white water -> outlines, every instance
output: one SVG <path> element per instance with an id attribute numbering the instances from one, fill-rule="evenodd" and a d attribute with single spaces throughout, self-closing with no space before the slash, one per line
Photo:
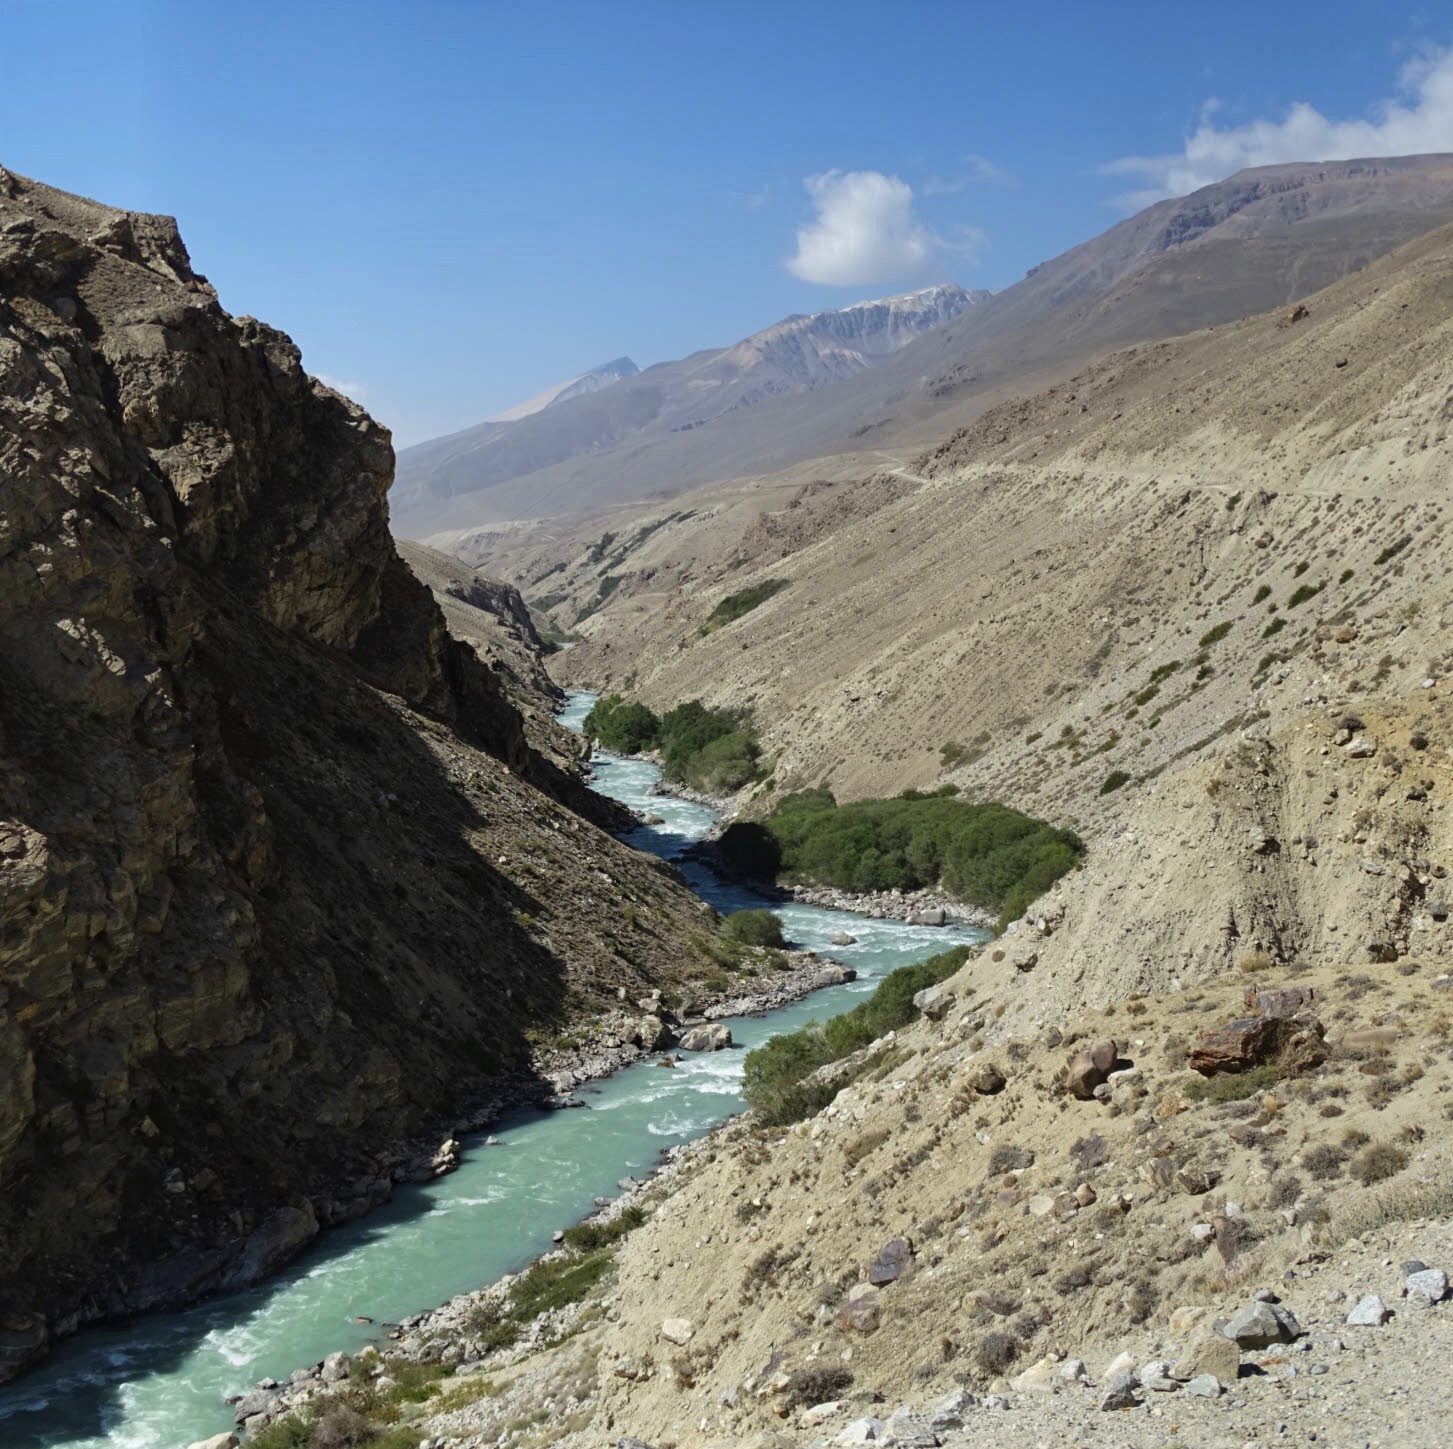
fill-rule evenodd
<path id="1" fill-rule="evenodd" d="M 724 884 L 694 862 L 680 862 L 694 889 L 722 911 L 772 904 L 791 942 L 828 953 L 859 970 L 859 979 L 761 1017 L 729 1021 L 739 1049 L 686 1057 L 674 1071 L 641 1062 L 581 1091 L 591 1111 L 512 1110 L 492 1128 L 501 1145 L 485 1147 L 483 1133 L 466 1140 L 461 1168 L 435 1183 L 400 1188 L 391 1202 L 357 1223 L 325 1233 L 281 1274 L 258 1287 L 179 1312 L 145 1315 L 130 1325 L 86 1331 L 63 1345 L 39 1369 L 0 1392 L 0 1445 L 7 1449 L 175 1449 L 232 1427 L 224 1395 L 244 1391 L 265 1375 L 280 1378 L 336 1349 L 355 1351 L 381 1335 L 379 1327 L 355 1324 L 355 1315 L 396 1321 L 512 1271 L 550 1246 L 551 1233 L 589 1213 L 595 1196 L 615 1193 L 618 1178 L 648 1172 L 662 1148 L 693 1139 L 742 1108 L 739 1086 L 745 1048 L 847 1008 L 889 970 L 986 934 L 970 928 L 919 928 L 796 904 L 767 903 L 745 888 Z M 637 829 L 625 838 L 642 849 L 671 858 L 714 824 L 713 811 L 691 802 L 647 793 L 660 772 L 650 763 L 600 756 L 596 789 L 665 823 Z M 594 697 L 576 693 L 560 718 L 578 730 Z M 832 934 L 844 930 L 859 939 L 852 947 L 830 947 Z"/>

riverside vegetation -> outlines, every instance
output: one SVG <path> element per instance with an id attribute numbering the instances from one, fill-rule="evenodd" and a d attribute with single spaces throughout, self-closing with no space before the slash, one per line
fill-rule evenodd
<path id="1" fill-rule="evenodd" d="M 731 794 L 753 781 L 759 773 L 760 746 L 750 718 L 745 712 L 708 708 L 697 699 L 681 704 L 659 717 L 643 704 L 628 701 L 616 693 L 596 701 L 582 727 L 587 737 L 608 749 L 627 755 L 659 749 L 665 779 L 711 794 Z"/>
<path id="2" fill-rule="evenodd" d="M 892 800 L 868 799 L 838 804 L 830 790 L 819 788 L 784 795 L 765 821 L 736 821 L 723 832 L 719 846 L 723 862 L 732 873 L 751 879 L 832 886 L 854 892 L 940 888 L 969 903 L 1001 911 L 1000 927 L 1024 913 L 1030 903 L 1076 865 L 1085 848 L 1076 834 L 997 803 L 961 801 L 952 786 L 928 796 L 912 790 Z"/>

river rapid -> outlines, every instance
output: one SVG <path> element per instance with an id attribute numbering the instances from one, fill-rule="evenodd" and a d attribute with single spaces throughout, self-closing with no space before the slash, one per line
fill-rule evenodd
<path id="1" fill-rule="evenodd" d="M 624 1176 L 647 1174 L 663 1149 L 698 1137 L 744 1107 L 739 1091 L 744 1052 L 771 1037 L 846 1010 L 890 970 L 987 934 L 971 927 L 923 928 L 788 902 L 767 902 L 747 888 L 725 883 L 696 862 L 678 862 L 695 892 L 722 911 L 769 905 L 793 944 L 824 952 L 857 969 L 858 979 L 757 1018 L 729 1018 L 736 1049 L 684 1057 L 676 1071 L 663 1072 L 648 1060 L 578 1089 L 590 1111 L 512 1110 L 489 1128 L 500 1144 L 487 1147 L 484 1132 L 465 1139 L 460 1169 L 429 1184 L 398 1187 L 392 1201 L 355 1223 L 324 1232 L 282 1272 L 254 1288 L 175 1312 L 144 1315 L 127 1325 L 87 1330 L 66 1342 L 36 1370 L 0 1392 L 0 1443 L 7 1449 L 175 1449 L 232 1427 L 225 1397 L 320 1360 L 334 1350 L 356 1351 L 382 1333 L 357 1317 L 396 1321 L 499 1278 L 550 1247 L 552 1233 L 577 1221 Z M 657 814 L 665 823 L 640 827 L 624 838 L 636 847 L 670 859 L 713 827 L 715 812 L 694 802 L 649 793 L 660 774 L 655 764 L 597 754 L 595 789 L 640 812 Z M 573 692 L 560 720 L 578 730 L 595 696 Z M 852 947 L 829 946 L 840 930 L 858 938 Z"/>

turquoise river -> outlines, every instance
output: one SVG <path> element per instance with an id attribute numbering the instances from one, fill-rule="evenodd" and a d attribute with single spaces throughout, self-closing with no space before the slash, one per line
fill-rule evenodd
<path id="1" fill-rule="evenodd" d="M 392 1201 L 358 1222 L 326 1232 L 280 1274 L 247 1291 L 207 1300 L 183 1311 L 142 1316 L 127 1325 L 86 1330 L 65 1343 L 39 1368 L 0 1392 L 0 1443 L 7 1449 L 175 1449 L 232 1427 L 225 1396 L 244 1391 L 266 1375 L 281 1378 L 337 1349 L 356 1351 L 381 1332 L 355 1319 L 397 1320 L 511 1272 L 550 1246 L 552 1231 L 577 1221 L 626 1174 L 645 1175 L 664 1148 L 698 1137 L 744 1107 L 738 1091 L 745 1048 L 847 1008 L 889 970 L 985 934 L 970 928 L 922 928 L 793 904 L 773 905 L 792 943 L 827 952 L 856 968 L 859 979 L 763 1016 L 729 1021 L 737 1049 L 688 1057 L 669 1074 L 645 1062 L 581 1089 L 590 1111 L 513 1110 L 490 1128 L 500 1145 L 486 1147 L 483 1132 L 467 1140 L 459 1171 L 429 1184 L 399 1188 Z M 641 848 L 670 858 L 712 827 L 714 814 L 698 804 L 648 793 L 660 773 L 648 762 L 599 755 L 596 789 L 665 823 L 638 829 L 626 839 Z M 766 904 L 748 890 L 727 885 L 699 866 L 683 864 L 693 889 L 722 911 Z M 561 721 L 578 730 L 594 696 L 572 693 Z M 828 947 L 832 935 L 845 929 L 858 939 L 852 947 Z"/>

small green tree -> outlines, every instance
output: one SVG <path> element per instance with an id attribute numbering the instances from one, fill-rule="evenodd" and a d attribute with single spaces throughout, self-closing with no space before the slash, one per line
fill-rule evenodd
<path id="1" fill-rule="evenodd" d="M 785 944 L 780 919 L 768 909 L 745 909 L 734 912 L 727 917 L 722 928 L 723 939 L 731 945 L 782 948 Z"/>

